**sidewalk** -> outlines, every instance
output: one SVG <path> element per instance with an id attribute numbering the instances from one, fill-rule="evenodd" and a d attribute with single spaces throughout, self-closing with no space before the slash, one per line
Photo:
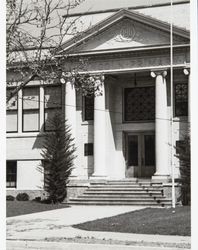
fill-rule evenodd
<path id="1" fill-rule="evenodd" d="M 140 209 L 142 207 L 113 206 L 115 207 L 103 206 L 74 206 L 72 207 L 38 213 L 7 218 L 7 240 L 13 244 L 14 241 L 28 241 L 30 245 L 30 241 L 38 241 L 42 242 L 47 241 L 63 242 L 94 243 L 108 243 L 138 245 L 173 247 L 177 247 L 190 248 L 190 237 L 177 236 L 147 235 L 137 234 L 104 232 L 88 231 L 73 228 L 72 225 L 84 222 L 116 215 Z"/>

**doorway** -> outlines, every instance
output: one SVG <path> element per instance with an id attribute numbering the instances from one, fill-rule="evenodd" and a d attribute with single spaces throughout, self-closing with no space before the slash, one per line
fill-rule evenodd
<path id="1" fill-rule="evenodd" d="M 149 178 L 154 175 L 155 171 L 155 136 L 154 132 L 142 132 L 134 133 L 128 132 L 130 133 L 126 133 L 125 137 L 126 149 L 126 177 L 129 178 L 134 178 L 132 177 L 141 178 Z"/>

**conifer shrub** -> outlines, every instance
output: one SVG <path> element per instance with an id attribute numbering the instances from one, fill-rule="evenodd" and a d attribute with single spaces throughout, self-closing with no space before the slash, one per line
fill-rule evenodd
<path id="1" fill-rule="evenodd" d="M 53 118 L 48 120 L 48 125 L 52 131 L 46 132 L 44 140 L 43 149 L 41 154 L 43 158 L 42 165 L 41 165 L 44 172 L 44 187 L 48 194 L 48 199 L 47 197 L 48 202 L 55 203 L 60 203 L 65 199 L 67 195 L 67 191 L 66 186 L 67 186 L 69 177 L 73 168 L 73 164 L 75 148 L 73 141 L 75 140 L 71 136 L 71 129 L 67 124 L 62 114 L 60 113 L 56 113 Z"/>

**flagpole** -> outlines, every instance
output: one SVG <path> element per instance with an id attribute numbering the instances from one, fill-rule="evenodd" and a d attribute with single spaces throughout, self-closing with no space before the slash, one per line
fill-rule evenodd
<path id="1" fill-rule="evenodd" d="M 170 9 L 171 7 L 170 14 L 170 51 L 170 76 L 171 94 L 171 160 L 172 184 L 172 208 L 175 208 L 175 175 L 174 162 L 173 157 L 174 159 L 173 151 L 174 153 L 173 146 L 173 121 L 174 111 L 173 88 L 173 4 L 172 0 L 170 0 Z"/>

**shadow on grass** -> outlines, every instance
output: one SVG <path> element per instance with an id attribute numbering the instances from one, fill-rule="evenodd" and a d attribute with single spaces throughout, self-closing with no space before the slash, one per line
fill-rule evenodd
<path id="1" fill-rule="evenodd" d="M 66 204 L 49 204 L 40 202 L 32 201 L 6 201 L 6 216 L 9 217 L 23 215 L 28 214 L 35 213 L 52 210 L 57 209 L 66 208 L 70 207 Z"/>
<path id="2" fill-rule="evenodd" d="M 131 212 L 126 213 L 111 217 L 102 219 L 95 220 L 93 221 L 75 225 L 72 227 L 76 228 L 89 231 L 100 231 L 117 232 L 126 233 L 149 234 L 170 235 L 191 236 L 190 206 L 184 206 L 182 207 L 177 207 L 176 209 L 168 208 L 148 208 Z"/>

